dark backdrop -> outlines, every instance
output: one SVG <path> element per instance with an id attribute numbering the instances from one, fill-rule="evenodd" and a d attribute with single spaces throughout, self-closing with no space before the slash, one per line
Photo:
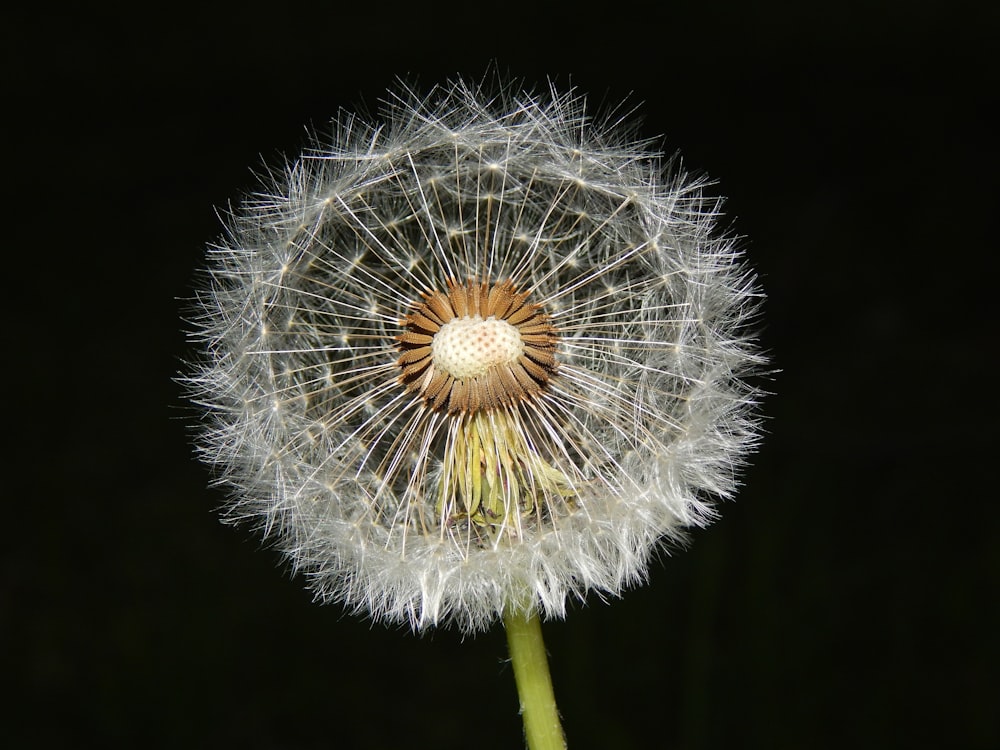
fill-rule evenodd
<path id="1" fill-rule="evenodd" d="M 409 6 L 405 11 L 374 3 L 344 11 L 331 2 L 313 6 L 184 10 L 165 6 L 9 13 L 3 29 L 4 365 L 6 432 L 0 632 L 6 700 L 1 734 L 15 747 L 514 748 L 521 744 L 516 697 L 501 630 L 466 641 L 446 630 L 418 638 L 318 606 L 247 531 L 220 526 L 213 511 L 222 500 L 190 455 L 176 375 L 187 352 L 177 314 L 205 245 L 220 232 L 215 209 L 255 185 L 250 169 L 301 146 L 306 122 L 321 126 L 340 106 L 373 105 L 398 73 L 429 85 L 455 73 L 481 75 L 489 60 L 531 81 L 550 74 L 590 92 L 593 102 L 642 101 L 646 135 L 665 134 L 666 146 L 715 178 L 769 297 L 762 337 L 780 371 L 765 406 L 769 433 L 738 498 L 690 547 L 653 565 L 651 584 L 608 604 L 595 600 L 546 628 L 559 704 L 572 748 L 997 747 L 998 518 L 993 495 L 996 321 L 996 134 L 986 109 L 997 88 L 997 11 L 960 3 L 709 4 L 645 11 L 635 4 Z"/>

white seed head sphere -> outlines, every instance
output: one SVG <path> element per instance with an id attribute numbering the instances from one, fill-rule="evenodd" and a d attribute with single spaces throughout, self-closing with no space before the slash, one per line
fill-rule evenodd
<path id="1" fill-rule="evenodd" d="M 404 86 L 391 93 L 378 124 L 343 115 L 299 157 L 275 173 L 232 214 L 223 240 L 210 248 L 206 282 L 196 301 L 193 335 L 204 355 L 184 379 L 194 400 L 207 409 L 197 446 L 230 491 L 225 518 L 254 525 L 280 548 L 322 601 L 337 601 L 378 621 L 407 622 L 416 630 L 450 623 L 469 633 L 486 628 L 507 609 L 537 608 L 547 616 L 563 616 L 568 601 L 593 591 L 613 595 L 644 579 L 653 552 L 713 516 L 712 498 L 731 495 L 739 466 L 756 441 L 755 390 L 745 381 L 762 362 L 749 329 L 760 298 L 731 238 L 714 230 L 719 206 L 693 181 L 607 119 L 591 120 L 579 95 L 554 89 L 538 95 L 508 86 L 492 91 L 458 80 L 420 96 Z"/>

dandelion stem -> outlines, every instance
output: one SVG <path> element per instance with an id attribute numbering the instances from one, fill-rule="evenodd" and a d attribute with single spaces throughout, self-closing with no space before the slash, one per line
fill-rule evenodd
<path id="1" fill-rule="evenodd" d="M 503 617 L 520 703 L 526 741 L 529 750 L 565 750 L 566 745 L 557 710 L 539 618 L 534 610 L 508 610 Z"/>

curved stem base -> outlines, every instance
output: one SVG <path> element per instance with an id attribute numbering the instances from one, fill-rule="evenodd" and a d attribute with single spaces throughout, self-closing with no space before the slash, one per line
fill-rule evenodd
<path id="1" fill-rule="evenodd" d="M 525 611 L 513 612 L 508 611 L 504 616 L 508 645 L 520 702 L 526 742 L 529 750 L 565 750 L 566 745 L 556 705 L 538 613 Z"/>

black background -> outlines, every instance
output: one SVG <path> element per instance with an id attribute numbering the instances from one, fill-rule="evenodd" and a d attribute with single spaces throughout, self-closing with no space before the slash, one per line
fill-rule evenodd
<path id="1" fill-rule="evenodd" d="M 608 604 L 594 600 L 545 627 L 559 703 L 571 748 L 774 748 L 997 747 L 999 555 L 995 484 L 997 148 L 987 106 L 996 99 L 998 14 L 985 3 L 702 4 L 644 10 L 637 4 L 529 6 L 477 4 L 339 7 L 333 2 L 306 7 L 114 7 L 10 13 L 3 29 L 4 363 L 6 434 L 0 628 L 3 681 L 15 694 L 3 702 L 0 732 L 14 747 L 519 748 L 517 699 L 500 629 L 469 640 L 443 630 L 419 638 L 319 606 L 246 531 L 220 526 L 207 472 L 190 458 L 184 405 L 173 378 L 188 350 L 177 317 L 206 244 L 220 233 L 215 209 L 255 186 L 250 169 L 303 145 L 305 124 L 321 125 L 341 107 L 371 106 L 399 74 L 426 86 L 457 73 L 480 77 L 490 61 L 533 82 L 550 75 L 590 93 L 592 103 L 643 102 L 644 130 L 714 177 L 768 295 L 762 339 L 779 370 L 765 406 L 769 433 L 738 498 L 689 548 L 655 563 L 650 584 Z"/>

